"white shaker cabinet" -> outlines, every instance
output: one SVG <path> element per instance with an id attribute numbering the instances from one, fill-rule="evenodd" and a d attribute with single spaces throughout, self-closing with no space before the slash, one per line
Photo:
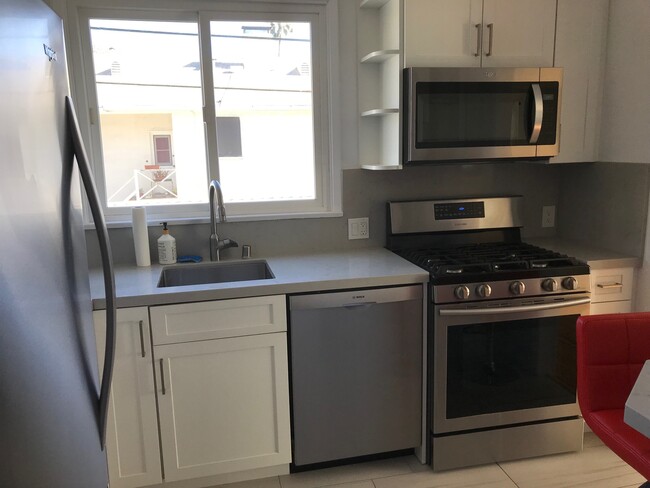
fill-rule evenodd
<path id="1" fill-rule="evenodd" d="M 556 13 L 556 0 L 409 0 L 405 2 L 404 50 L 405 66 L 410 67 L 553 67 Z"/>
<path id="2" fill-rule="evenodd" d="M 632 301 L 634 281 L 634 268 L 630 268 L 592 269 L 590 276 L 591 284 L 591 298 L 590 315 L 616 313 L 624 313 L 632 311 Z"/>
<path id="3" fill-rule="evenodd" d="M 132 488 L 161 483 L 162 478 L 152 356 L 148 311 L 146 307 L 136 308 L 118 309 L 117 317 L 115 360 L 108 414 L 106 447 L 110 484 L 111 488 Z M 93 312 L 100 372 L 103 366 L 105 337 L 105 310 Z"/>
<path id="4" fill-rule="evenodd" d="M 406 67 L 481 67 L 481 40 L 483 0 L 406 0 L 405 5 L 405 15 L 404 44 Z"/>
<path id="5" fill-rule="evenodd" d="M 598 160 L 600 121 L 604 77 L 609 4 L 609 0 L 558 0 L 555 66 L 564 69 L 563 80 L 561 118 L 560 153 L 550 162 L 593 162 Z"/>
<path id="6" fill-rule="evenodd" d="M 277 296 L 151 307 L 155 365 L 157 378 L 160 426 L 165 482 L 212 476 L 274 466 L 288 465 L 291 461 L 285 296 Z M 171 343 L 170 334 L 175 336 L 176 343 Z"/>

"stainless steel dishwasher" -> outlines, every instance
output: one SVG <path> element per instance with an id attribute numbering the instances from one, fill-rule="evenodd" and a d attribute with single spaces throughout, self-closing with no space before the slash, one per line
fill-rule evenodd
<path id="1" fill-rule="evenodd" d="M 407 286 L 290 296 L 290 337 L 294 465 L 298 466 L 412 448 L 421 445 L 422 344 L 423 324 L 422 286 Z"/>

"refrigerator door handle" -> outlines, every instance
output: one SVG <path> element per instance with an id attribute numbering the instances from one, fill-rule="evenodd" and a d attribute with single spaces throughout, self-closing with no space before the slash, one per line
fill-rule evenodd
<path id="1" fill-rule="evenodd" d="M 101 448 L 105 447 L 108 406 L 115 354 L 116 311 L 115 296 L 115 283 L 110 243 L 102 208 L 94 181 L 89 160 L 86 153 L 74 107 L 71 98 L 66 95 L 66 116 L 75 156 L 78 164 L 81 177 L 87 196 L 98 237 L 103 270 L 106 302 L 106 332 L 105 357 L 101 381 L 101 387 L 99 399 L 99 429 Z"/>

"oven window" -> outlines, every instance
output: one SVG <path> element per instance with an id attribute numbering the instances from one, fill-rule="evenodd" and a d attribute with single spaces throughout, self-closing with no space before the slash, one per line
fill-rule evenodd
<path id="1" fill-rule="evenodd" d="M 565 316 L 454 326 L 448 327 L 447 388 L 447 419 L 572 403 L 576 402 L 576 351 L 575 326 L 578 315 Z"/>

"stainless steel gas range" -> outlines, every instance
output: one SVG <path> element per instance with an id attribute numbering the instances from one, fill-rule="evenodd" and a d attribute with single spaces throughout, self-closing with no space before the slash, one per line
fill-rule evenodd
<path id="1" fill-rule="evenodd" d="M 502 197 L 404 202 L 389 202 L 388 207 L 387 248 L 430 272 L 428 340 L 428 429 L 433 469 L 438 470 L 578 450 L 582 448 L 583 425 L 576 399 L 576 358 L 575 325 L 578 315 L 589 313 L 589 267 L 579 260 L 521 242 L 520 238 L 522 197 Z"/>

